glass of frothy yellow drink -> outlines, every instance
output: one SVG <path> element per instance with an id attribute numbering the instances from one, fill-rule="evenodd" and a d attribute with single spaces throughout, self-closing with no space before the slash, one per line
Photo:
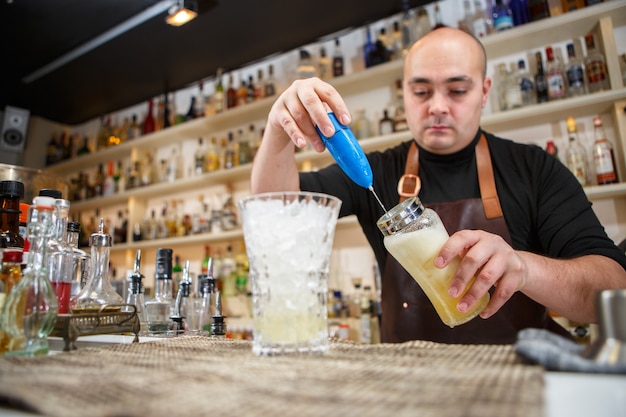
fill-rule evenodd
<path id="1" fill-rule="evenodd" d="M 489 301 L 489 293 L 485 294 L 471 309 L 464 313 L 457 310 L 457 305 L 464 293 L 455 298 L 449 295 L 448 290 L 460 262 L 458 257 L 444 268 L 437 268 L 434 262 L 441 248 L 449 236 L 444 226 L 436 212 L 423 206 L 417 197 L 412 197 L 399 204 L 383 215 L 377 222 L 378 227 L 385 236 L 384 241 L 385 246 L 390 253 L 418 283 L 433 305 L 442 321 L 451 328 L 466 323 L 478 315 L 486 306 Z M 465 290 L 469 289 L 475 278 L 474 277 Z"/>

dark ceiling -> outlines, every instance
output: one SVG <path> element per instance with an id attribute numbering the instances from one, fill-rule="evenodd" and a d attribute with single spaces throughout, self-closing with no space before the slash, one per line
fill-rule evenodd
<path id="1" fill-rule="evenodd" d="M 182 27 L 172 27 L 164 23 L 166 11 L 34 81 L 27 82 L 23 79 L 53 61 L 163 0 L 0 0 L 2 71 L 0 91 L 0 110 L 9 105 L 29 109 L 31 114 L 64 124 L 74 125 L 137 104 L 166 91 L 179 89 L 214 74 L 218 67 L 233 70 L 277 52 L 288 51 L 327 35 L 351 27 L 357 27 L 402 11 L 402 0 L 199 0 L 199 17 Z M 411 0 L 411 7 L 430 2 L 423 0 Z"/>

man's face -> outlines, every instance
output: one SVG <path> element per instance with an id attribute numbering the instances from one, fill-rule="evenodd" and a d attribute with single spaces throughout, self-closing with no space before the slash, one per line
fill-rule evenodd
<path id="1" fill-rule="evenodd" d="M 483 71 L 484 59 L 480 46 L 472 39 L 461 32 L 447 29 L 437 29 L 413 47 L 406 59 L 404 70 L 404 99 L 407 122 L 410 130 L 417 142 L 425 149 L 433 153 L 447 154 L 459 151 L 470 143 L 477 133 L 480 123 L 481 112 L 486 103 L 491 82 L 488 78 L 483 80 Z"/>

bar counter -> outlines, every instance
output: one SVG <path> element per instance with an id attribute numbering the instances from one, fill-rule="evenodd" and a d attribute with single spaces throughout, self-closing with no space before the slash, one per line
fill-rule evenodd
<path id="1" fill-rule="evenodd" d="M 396 344 L 363 345 L 333 340 L 328 354 L 320 356 L 255 357 L 251 350 L 251 342 L 195 336 L 184 336 L 137 343 L 112 344 L 99 347 L 83 347 L 74 351 L 34 358 L 0 357 L 0 415 L 14 408 L 32 415 L 68 416 L 204 416 L 208 415 L 277 416 L 446 416 L 546 416 L 545 371 L 541 367 L 523 363 L 510 345 L 449 345 L 418 341 Z"/>

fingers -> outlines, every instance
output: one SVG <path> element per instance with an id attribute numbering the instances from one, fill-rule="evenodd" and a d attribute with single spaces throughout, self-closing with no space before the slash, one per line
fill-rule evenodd
<path id="1" fill-rule="evenodd" d="M 330 110 L 334 112 L 340 122 L 346 124 L 350 123 L 350 115 L 345 103 L 335 88 L 317 78 L 311 78 L 303 80 L 296 80 L 276 101 L 270 112 L 270 123 L 281 128 L 298 147 L 304 147 L 308 141 L 318 151 L 323 151 L 325 147 L 314 128 L 316 124 L 320 129 L 326 136 L 333 136 L 334 128 L 326 113 Z"/>
<path id="2" fill-rule="evenodd" d="M 439 268 L 448 264 L 454 257 L 459 256 L 461 261 L 449 288 L 449 295 L 456 298 L 463 294 L 456 306 L 460 312 L 465 312 L 471 309 L 492 287 L 496 287 L 489 303 L 480 315 L 483 319 L 490 317 L 498 311 L 514 293 L 522 287 L 524 280 L 524 264 L 519 256 L 500 236 L 481 231 L 464 230 L 456 233 L 448 240 L 442 249 L 436 263 Z"/>

